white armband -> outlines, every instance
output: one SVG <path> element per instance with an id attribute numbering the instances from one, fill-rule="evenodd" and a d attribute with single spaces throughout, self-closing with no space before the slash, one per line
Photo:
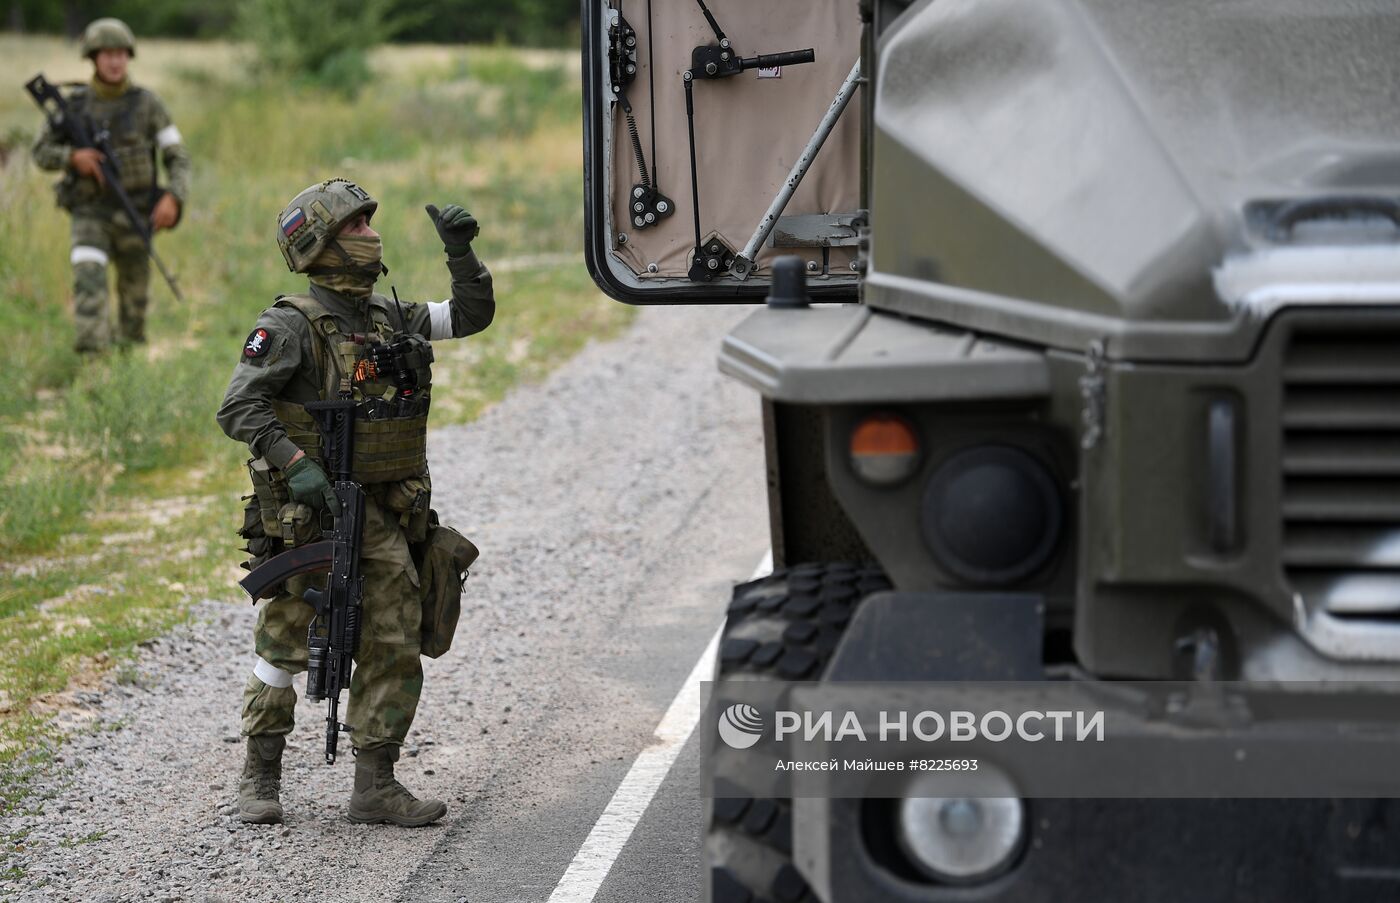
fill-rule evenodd
<path id="1" fill-rule="evenodd" d="M 70 264 L 95 263 L 105 266 L 110 262 L 107 253 L 99 248 L 82 245 L 74 245 L 70 253 Z"/>
<path id="2" fill-rule="evenodd" d="M 427 307 L 430 317 L 429 340 L 435 340 L 453 338 L 453 332 L 450 299 L 437 302 L 427 302 Z"/>
<path id="3" fill-rule="evenodd" d="M 163 151 L 165 149 L 182 143 L 182 137 L 178 128 L 173 123 L 159 130 L 156 136 L 156 142 L 159 149 Z"/>
<path id="4" fill-rule="evenodd" d="M 283 688 L 291 686 L 293 674 L 275 666 L 259 656 L 254 667 L 254 675 L 267 686 L 275 688 Z"/>

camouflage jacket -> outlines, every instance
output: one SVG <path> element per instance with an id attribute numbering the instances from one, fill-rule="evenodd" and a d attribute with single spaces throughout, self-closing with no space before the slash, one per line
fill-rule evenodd
<path id="1" fill-rule="evenodd" d="M 156 158 L 160 157 L 168 178 L 168 190 L 184 205 L 190 187 L 191 161 L 181 135 L 162 102 L 149 90 L 132 85 L 115 98 L 100 98 L 90 86 L 80 86 L 70 92 L 66 98 L 73 113 L 87 118 L 96 131 L 107 130 L 122 185 L 138 206 L 148 206 L 158 183 Z M 72 148 L 63 136 L 46 125 L 31 153 L 36 164 L 46 170 L 67 170 L 58 187 L 60 205 L 69 208 L 116 201 L 91 178 L 79 178 L 68 166 Z"/>

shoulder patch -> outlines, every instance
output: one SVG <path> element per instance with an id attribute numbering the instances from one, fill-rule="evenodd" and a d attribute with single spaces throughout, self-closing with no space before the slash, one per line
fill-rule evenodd
<path id="1" fill-rule="evenodd" d="M 266 354 L 272 344 L 272 335 L 270 331 L 262 326 L 253 330 L 246 341 L 243 351 L 243 357 L 247 359 L 259 358 Z"/>

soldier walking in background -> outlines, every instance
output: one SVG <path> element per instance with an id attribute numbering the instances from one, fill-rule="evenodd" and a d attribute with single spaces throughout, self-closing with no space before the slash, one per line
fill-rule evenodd
<path id="1" fill-rule="evenodd" d="M 71 251 L 76 334 L 74 347 L 81 352 L 102 352 L 112 342 L 108 307 L 107 264 L 116 261 L 119 308 L 117 343 L 124 345 L 144 342 L 150 266 L 146 246 L 106 182 L 102 169 L 104 154 L 95 148 L 74 148 L 50 124 L 34 146 L 33 158 L 41 168 L 65 172 L 57 187 L 57 203 L 72 214 Z M 89 24 L 82 39 L 82 54 L 94 63 L 92 82 L 73 91 L 67 100 L 73 114 L 85 117 L 94 132 L 107 132 L 120 182 L 141 215 L 149 217 L 150 232 L 173 227 L 180 218 L 190 184 L 190 160 L 179 131 L 156 94 L 132 84 L 126 69 L 135 52 L 133 32 L 120 20 L 105 17 Z M 157 178 L 157 155 L 162 159 L 169 185 L 162 189 Z"/>
<path id="2" fill-rule="evenodd" d="M 416 711 L 424 678 L 419 654 L 442 654 L 422 616 L 426 595 L 437 580 L 428 578 L 424 545 L 441 530 L 429 509 L 426 428 L 433 341 L 474 335 L 492 323 L 495 307 L 491 277 L 471 248 L 478 222 L 458 206 L 426 208 L 444 245 L 452 292 L 446 301 L 401 304 L 371 290 L 385 269 L 380 236 L 369 225 L 378 203 L 353 182 L 334 178 L 301 191 L 278 217 L 277 241 L 290 270 L 310 277 L 307 294 L 284 296 L 262 313 L 242 349 L 217 420 L 228 436 L 248 444 L 257 499 L 249 510 L 244 530 L 256 563 L 271 554 L 269 536 L 294 546 L 320 537 L 315 521 L 302 530 L 309 511 L 338 507 L 320 456 L 322 443 L 304 403 L 342 398 L 358 401 L 353 477 L 366 494 L 359 568 L 364 580 L 362 616 L 346 718 L 356 755 L 354 790 L 347 813 L 353 821 L 421 825 L 442 818 L 447 807 L 438 800 L 419 800 L 395 780 L 393 766 Z M 242 732 L 249 740 L 239 795 L 240 817 L 255 823 L 280 823 L 281 756 L 294 719 L 293 675 L 308 669 L 307 631 L 314 611 L 302 597 L 310 578 L 292 577 L 282 593 L 262 606 L 255 631 L 256 663 L 244 693 Z M 460 572 L 445 583 L 460 592 Z M 383 358 L 390 347 L 399 349 L 392 363 Z"/>

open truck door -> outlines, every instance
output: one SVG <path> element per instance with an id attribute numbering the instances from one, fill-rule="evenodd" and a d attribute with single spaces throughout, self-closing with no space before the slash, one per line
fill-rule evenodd
<path id="1" fill-rule="evenodd" d="M 859 279 L 857 242 L 865 221 L 861 177 L 861 23 L 851 0 L 666 0 L 585 0 L 582 7 L 586 261 L 594 279 L 611 297 L 631 303 L 715 303 L 760 301 L 766 295 L 774 258 L 794 254 L 805 260 L 811 295 L 818 300 L 853 301 Z"/>

